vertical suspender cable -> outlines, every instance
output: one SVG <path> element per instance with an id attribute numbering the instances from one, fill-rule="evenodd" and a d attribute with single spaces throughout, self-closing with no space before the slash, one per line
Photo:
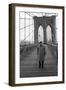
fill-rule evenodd
<path id="1" fill-rule="evenodd" d="M 26 13 L 24 13 L 24 27 L 26 27 Z M 26 28 L 24 28 L 24 38 L 26 38 Z M 26 45 L 26 42 L 25 43 Z"/>
<path id="2" fill-rule="evenodd" d="M 30 11 L 29 13 L 29 34 L 30 32 Z M 30 43 L 30 34 L 29 36 L 29 45 Z"/>

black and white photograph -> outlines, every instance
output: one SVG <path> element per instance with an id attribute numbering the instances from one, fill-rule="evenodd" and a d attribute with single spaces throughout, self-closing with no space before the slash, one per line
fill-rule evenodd
<path id="1" fill-rule="evenodd" d="M 20 78 L 25 77 L 33 77 L 48 76 L 54 76 L 58 75 L 58 47 L 57 34 L 56 19 L 58 15 L 56 14 L 58 13 L 50 13 L 46 12 L 48 13 L 42 12 L 24 12 L 20 11 L 19 14 L 19 24 L 20 28 L 19 26 L 20 40 Z"/>
<path id="2" fill-rule="evenodd" d="M 63 83 L 64 81 L 64 7 L 60 6 L 36 5 L 26 4 L 11 4 L 10 8 L 11 8 L 10 16 L 11 15 L 12 15 L 12 19 L 9 20 L 11 20 L 10 24 L 12 28 L 9 30 L 12 30 L 12 49 L 13 55 L 11 60 L 13 60 L 9 62 L 12 63 L 12 66 L 10 66 L 10 69 L 12 73 L 12 81 L 14 85 L 25 85 L 46 84 L 59 83 Z"/>

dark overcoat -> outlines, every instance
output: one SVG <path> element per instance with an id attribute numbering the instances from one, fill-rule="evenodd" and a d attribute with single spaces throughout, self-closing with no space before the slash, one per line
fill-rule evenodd
<path id="1" fill-rule="evenodd" d="M 43 46 L 39 46 L 37 49 L 38 57 L 39 61 L 44 61 L 45 55 L 45 47 Z"/>

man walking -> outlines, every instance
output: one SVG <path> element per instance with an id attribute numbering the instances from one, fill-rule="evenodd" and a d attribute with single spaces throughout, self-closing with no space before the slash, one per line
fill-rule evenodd
<path id="1" fill-rule="evenodd" d="M 45 48 L 42 44 L 42 41 L 41 43 L 40 41 L 39 46 L 37 49 L 38 56 L 39 62 L 39 68 L 43 68 L 45 56 Z"/>

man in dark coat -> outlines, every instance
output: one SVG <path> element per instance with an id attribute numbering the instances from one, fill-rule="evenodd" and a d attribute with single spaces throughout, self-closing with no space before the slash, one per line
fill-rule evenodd
<path id="1" fill-rule="evenodd" d="M 42 41 L 41 43 L 40 41 L 39 46 L 37 49 L 38 56 L 39 62 L 39 68 L 43 68 L 44 61 L 45 57 L 45 48 L 42 44 Z"/>

